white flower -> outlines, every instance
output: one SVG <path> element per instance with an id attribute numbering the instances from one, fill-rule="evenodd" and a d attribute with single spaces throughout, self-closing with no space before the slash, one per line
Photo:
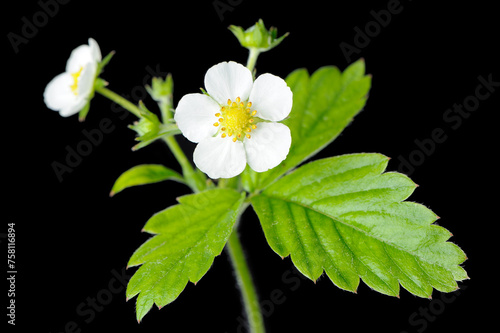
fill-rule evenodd
<path id="1" fill-rule="evenodd" d="M 59 112 L 61 116 L 67 117 L 77 113 L 86 105 L 93 92 L 93 90 L 98 64 L 102 59 L 101 53 L 98 44 L 94 39 L 90 38 L 87 45 L 82 45 L 73 50 L 67 62 L 65 72 L 58 75 L 51 80 L 44 91 L 44 101 L 48 108 Z"/>
<path id="2" fill-rule="evenodd" d="M 254 82 L 250 70 L 240 64 L 233 62 L 224 62 L 211 67 L 205 75 L 205 87 L 208 95 L 194 93 L 183 96 L 179 102 L 174 117 L 183 135 L 189 140 L 198 144 L 195 149 L 193 158 L 197 167 L 211 178 L 231 178 L 243 172 L 247 163 L 254 171 L 263 172 L 279 165 L 287 156 L 291 143 L 291 133 L 287 126 L 277 122 L 285 119 L 291 111 L 293 100 L 291 91 L 284 80 L 271 74 L 262 74 Z"/>

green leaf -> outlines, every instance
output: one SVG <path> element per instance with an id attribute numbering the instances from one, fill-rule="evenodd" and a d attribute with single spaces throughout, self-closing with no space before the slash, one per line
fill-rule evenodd
<path id="1" fill-rule="evenodd" d="M 286 81 L 293 93 L 293 106 L 289 118 L 282 122 L 291 129 L 292 139 L 292 144 L 288 155 L 285 161 L 275 168 L 263 173 L 255 173 L 248 167 L 243 176 L 244 185 L 249 192 L 264 188 L 285 173 L 298 165 L 318 152 L 335 139 L 352 120 L 355 115 L 364 107 L 371 84 L 371 76 L 365 76 L 365 65 L 362 59 L 350 65 L 342 74 L 337 67 L 329 66 L 320 68 L 310 76 L 305 69 L 298 69 L 287 76 Z"/>
<path id="2" fill-rule="evenodd" d="M 188 281 L 197 283 L 211 266 L 215 256 L 220 254 L 230 235 L 245 196 L 232 189 L 213 189 L 201 193 L 180 197 L 178 204 L 156 214 L 148 221 L 143 230 L 156 235 L 143 244 L 132 256 L 127 267 L 142 265 L 135 273 L 128 284 L 126 295 L 128 300 L 138 294 L 136 306 L 138 322 L 142 319 L 154 304 L 160 308 L 175 300 L 185 287 Z"/>
<path id="3" fill-rule="evenodd" d="M 184 183 L 184 178 L 177 172 L 162 165 L 150 164 L 145 164 L 133 167 L 119 176 L 112 188 L 110 195 L 111 196 L 127 188 L 134 186 L 156 183 L 167 180 L 173 180 Z"/>
<path id="4" fill-rule="evenodd" d="M 442 291 L 449 292 L 457 289 L 456 281 L 468 278 L 465 272 L 459 265 L 467 258 L 459 247 L 447 241 L 451 236 L 449 231 L 432 223 L 437 219 L 436 215 L 424 206 L 416 203 L 404 201 L 414 190 L 416 186 L 406 175 L 393 172 L 384 173 L 389 158 L 379 154 L 353 154 L 319 160 L 305 165 L 277 181 L 259 195 L 252 198 L 252 204 L 260 219 L 267 240 L 273 250 L 282 257 L 290 255 L 293 262 L 300 272 L 315 281 L 325 271 L 332 282 L 340 288 L 355 292 L 361 279 L 370 287 L 384 294 L 395 296 L 399 295 L 399 284 L 412 293 L 421 297 L 430 297 L 433 288 Z"/>

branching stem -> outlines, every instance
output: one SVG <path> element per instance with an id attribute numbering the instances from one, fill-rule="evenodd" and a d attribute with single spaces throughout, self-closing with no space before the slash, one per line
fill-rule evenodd
<path id="1" fill-rule="evenodd" d="M 163 138 L 166 143 L 181 167 L 186 182 L 194 192 L 200 192 L 206 187 L 204 181 L 201 176 L 197 173 L 173 136 L 169 136 Z M 138 106 L 137 106 L 123 97 L 105 87 L 97 87 L 95 91 L 119 105 L 139 118 L 141 117 L 141 111 Z"/>

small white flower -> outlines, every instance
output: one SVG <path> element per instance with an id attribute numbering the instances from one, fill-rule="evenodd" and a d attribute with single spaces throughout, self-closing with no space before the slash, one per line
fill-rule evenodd
<path id="1" fill-rule="evenodd" d="M 279 165 L 287 156 L 291 143 L 291 133 L 287 126 L 277 122 L 285 119 L 291 111 L 293 100 L 292 92 L 284 80 L 271 74 L 262 74 L 254 82 L 250 70 L 240 64 L 233 62 L 224 62 L 211 67 L 205 75 L 205 87 L 208 95 L 194 93 L 183 96 L 179 102 L 174 117 L 180 130 L 187 139 L 198 144 L 195 149 L 193 158 L 197 167 L 211 178 L 231 178 L 243 172 L 247 163 L 254 171 L 263 172 Z"/>
<path id="2" fill-rule="evenodd" d="M 93 90 L 98 64 L 102 59 L 100 48 L 95 40 L 90 38 L 87 45 L 82 45 L 73 50 L 67 62 L 65 72 L 58 75 L 51 80 L 44 91 L 44 101 L 48 108 L 59 112 L 61 116 L 67 117 L 77 113 L 86 105 L 93 92 Z"/>

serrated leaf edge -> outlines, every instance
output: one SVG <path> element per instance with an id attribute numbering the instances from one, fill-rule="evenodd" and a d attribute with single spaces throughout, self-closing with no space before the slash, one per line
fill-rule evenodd
<path id="1" fill-rule="evenodd" d="M 232 219 L 236 222 L 237 215 L 241 213 L 239 208 L 241 208 L 243 202 L 246 196 L 246 193 L 241 193 L 239 198 L 233 205 L 231 210 L 234 211 L 231 217 L 225 217 Z M 150 310 L 153 305 L 156 305 L 159 309 L 171 302 L 164 304 L 158 304 L 156 300 L 153 299 L 153 303 L 150 308 L 146 311 L 137 311 L 137 319 L 139 323 Z M 177 263 L 182 262 L 184 259 L 189 256 L 190 251 L 196 246 L 191 246 L 183 251 L 183 255 L 179 256 L 179 258 L 173 262 Z M 140 297 L 141 290 L 133 291 L 135 292 L 130 294 L 127 286 L 127 301 L 138 295 L 138 293 Z M 199 279 L 193 280 L 189 277 L 187 278 L 187 282 L 191 282 L 195 284 L 204 276 L 205 272 Z M 141 266 L 149 264 L 142 261 L 142 263 L 137 263 L 133 265 L 128 265 L 127 268 L 137 266 Z M 163 273 L 162 277 L 157 279 L 154 286 L 167 274 L 172 270 L 170 268 L 167 272 Z M 213 265 L 213 260 L 221 253 L 215 255 L 211 262 L 209 266 Z M 204 238 L 208 233 L 207 231 L 200 239 L 200 240 Z M 228 239 L 232 231 L 226 235 Z M 155 237 L 160 234 L 155 234 L 151 239 Z M 178 204 L 183 204 L 180 199 Z M 209 230 L 214 227 L 215 226 L 210 226 Z M 158 260 L 154 262 L 157 263 L 162 260 Z M 163 241 L 162 245 L 166 244 Z M 176 266 L 172 264 L 171 267 Z M 136 305 L 137 305 L 138 300 L 137 298 Z"/>

